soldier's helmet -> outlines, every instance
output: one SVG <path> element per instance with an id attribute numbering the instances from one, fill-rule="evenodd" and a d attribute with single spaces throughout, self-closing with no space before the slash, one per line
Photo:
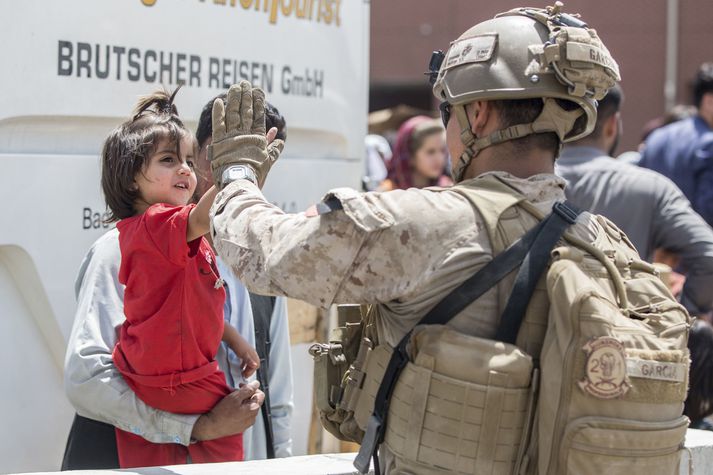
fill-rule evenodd
<path id="1" fill-rule="evenodd" d="M 558 2 L 554 6 L 542 9 L 524 8 L 513 9 L 472 27 L 451 44 L 446 54 L 438 52 L 432 57 L 430 69 L 434 95 L 452 109 L 462 131 L 461 137 L 467 150 L 454 172 L 456 179 L 477 152 L 488 146 L 534 133 L 555 132 L 562 143 L 577 140 L 591 133 L 596 124 L 596 104 L 620 78 L 618 66 L 594 30 L 575 15 L 562 13 L 562 3 Z M 518 125 L 501 130 L 490 136 L 476 139 L 471 133 L 464 106 L 476 100 L 506 100 L 544 98 L 543 112 L 531 123 Z"/>

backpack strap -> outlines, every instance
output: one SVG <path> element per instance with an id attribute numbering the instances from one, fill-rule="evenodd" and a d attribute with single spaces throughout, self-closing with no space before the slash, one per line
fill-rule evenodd
<path id="1" fill-rule="evenodd" d="M 255 342 L 256 350 L 260 359 L 260 365 L 256 373 L 256 377 L 260 384 L 261 388 L 265 395 L 264 401 L 261 407 L 261 413 L 264 424 L 266 441 L 267 457 L 269 460 L 275 458 L 274 439 L 271 414 L 269 383 L 269 359 L 271 343 L 270 336 L 270 328 L 272 316 L 275 304 L 275 297 L 265 296 L 249 293 L 255 328 Z"/>
<path id="2" fill-rule="evenodd" d="M 521 267 L 506 310 L 507 318 L 501 319 L 501 327 L 497 332 L 509 337 L 513 330 L 516 337 L 530 297 L 536 284 L 549 261 L 551 250 L 569 225 L 574 223 L 579 212 L 567 203 L 555 203 L 552 213 L 533 228 L 506 250 L 495 257 L 475 274 L 458 286 L 423 317 L 416 326 L 426 324 L 445 324 L 519 266 Z M 409 331 L 400 341 L 393 352 L 376 396 L 373 413 L 368 422 L 359 452 L 353 464 L 363 475 L 368 472 L 371 458 L 374 462 L 375 473 L 380 474 L 377 454 L 379 446 L 383 440 L 390 397 L 401 372 L 409 360 L 407 347 L 412 331 Z M 517 301 L 525 302 L 522 309 Z"/>
<path id="3" fill-rule="evenodd" d="M 519 330 L 526 313 L 527 307 L 537 284 L 549 261 L 551 252 L 557 242 L 563 236 L 564 232 L 570 225 L 574 224 L 581 211 L 568 202 L 563 203 L 555 203 L 553 207 L 553 214 L 559 215 L 560 219 L 554 220 L 553 225 L 542 229 L 541 234 L 538 238 L 540 242 L 536 244 L 534 248 L 536 252 L 528 252 L 523 260 L 517 275 L 507 304 L 501 317 L 500 324 L 494 340 L 515 344 Z"/>
<path id="4" fill-rule="evenodd" d="M 477 211 L 479 220 L 488 231 L 488 235 L 493 255 L 501 253 L 525 234 L 528 230 L 545 217 L 543 213 L 528 201 L 525 195 L 506 181 L 498 174 L 491 173 L 482 175 L 459 186 L 453 187 L 463 195 Z M 546 292 L 538 285 L 527 306 L 527 310 L 521 325 L 522 330 L 517 337 L 517 346 L 538 359 L 546 327 L 546 316 L 549 303 Z M 496 291 L 497 314 L 503 315 L 514 287 L 516 273 L 512 273 L 495 285 Z"/>

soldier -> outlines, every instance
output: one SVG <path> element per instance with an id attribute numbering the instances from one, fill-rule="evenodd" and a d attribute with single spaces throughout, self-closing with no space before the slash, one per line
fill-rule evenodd
<path id="1" fill-rule="evenodd" d="M 448 189 L 428 188 L 364 194 L 346 188 L 331 190 L 318 205 L 303 213 L 287 214 L 267 201 L 260 190 L 279 152 L 279 145 L 267 146 L 263 115 L 264 93 L 245 82 L 230 88 L 226 108 L 216 101 L 213 111 L 213 142 L 209 153 L 215 180 L 222 188 L 211 211 L 215 248 L 252 292 L 288 296 L 325 308 L 335 303 L 372 303 L 379 340 L 393 347 L 440 301 L 502 251 L 501 243 L 492 242 L 484 216 L 468 197 L 497 187 L 525 199 L 544 215 L 564 199 L 564 180 L 554 175 L 554 164 L 562 143 L 584 137 L 593 130 L 596 120 L 596 103 L 619 78 L 617 66 L 595 33 L 578 19 L 560 12 L 561 4 L 547 9 L 515 9 L 472 27 L 456 40 L 433 73 L 435 96 L 439 99 L 456 186 Z M 492 288 L 457 314 L 447 325 L 463 334 L 493 339 L 512 279 L 508 285 Z M 456 467 L 445 469 L 455 458 L 444 452 L 424 461 L 414 461 L 388 444 L 380 447 L 381 466 L 386 473 L 451 473 Z M 592 215 L 583 212 L 568 231 L 586 242 L 593 242 L 606 231 Z M 509 215 L 521 236 L 538 221 L 526 213 Z M 493 451 L 468 462 L 467 473 L 486 473 L 479 464 L 492 464 Z M 450 453 L 462 442 L 455 433 Z M 536 358 L 539 341 L 528 348 Z"/>

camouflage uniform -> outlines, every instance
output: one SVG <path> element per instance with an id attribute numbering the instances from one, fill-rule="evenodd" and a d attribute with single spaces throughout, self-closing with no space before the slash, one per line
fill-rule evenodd
<path id="1" fill-rule="evenodd" d="M 286 295 L 323 307 L 336 303 L 370 303 L 378 305 L 379 335 L 393 346 L 427 311 L 492 258 L 492 249 L 481 218 L 466 198 L 451 189 L 414 189 L 362 194 L 350 189 L 332 190 L 325 198 L 336 197 L 344 208 L 311 218 L 304 213 L 287 215 L 277 207 L 267 202 L 258 188 L 245 179 L 229 184 L 218 196 L 212 209 L 214 242 L 219 253 L 251 291 L 265 294 Z M 554 175 L 543 174 L 521 179 L 504 172 L 491 172 L 531 200 L 546 215 L 554 202 L 564 200 L 564 181 Z M 496 289 L 492 289 L 450 322 L 457 331 L 477 336 L 492 337 L 495 333 L 498 312 Z M 595 236 L 596 228 L 587 215 L 571 230 L 590 242 Z M 474 186 L 475 179 L 462 182 L 459 186 Z"/>

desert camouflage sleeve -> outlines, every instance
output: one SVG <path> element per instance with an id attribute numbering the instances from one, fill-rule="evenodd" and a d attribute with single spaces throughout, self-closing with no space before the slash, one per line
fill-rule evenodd
<path id="1" fill-rule="evenodd" d="M 259 189 L 249 181 L 239 180 L 227 186 L 218 196 L 211 211 L 213 240 L 217 251 L 252 292 L 264 294 L 283 295 L 303 300 L 321 307 L 343 302 L 362 303 L 389 302 L 414 290 L 445 257 L 451 242 L 461 238 L 442 218 L 450 213 L 436 197 L 438 193 L 421 190 L 410 190 L 385 193 L 361 193 L 348 189 L 333 190 L 325 198 L 325 202 L 337 202 L 341 208 L 313 216 L 304 213 L 288 214 L 266 201 Z"/>

